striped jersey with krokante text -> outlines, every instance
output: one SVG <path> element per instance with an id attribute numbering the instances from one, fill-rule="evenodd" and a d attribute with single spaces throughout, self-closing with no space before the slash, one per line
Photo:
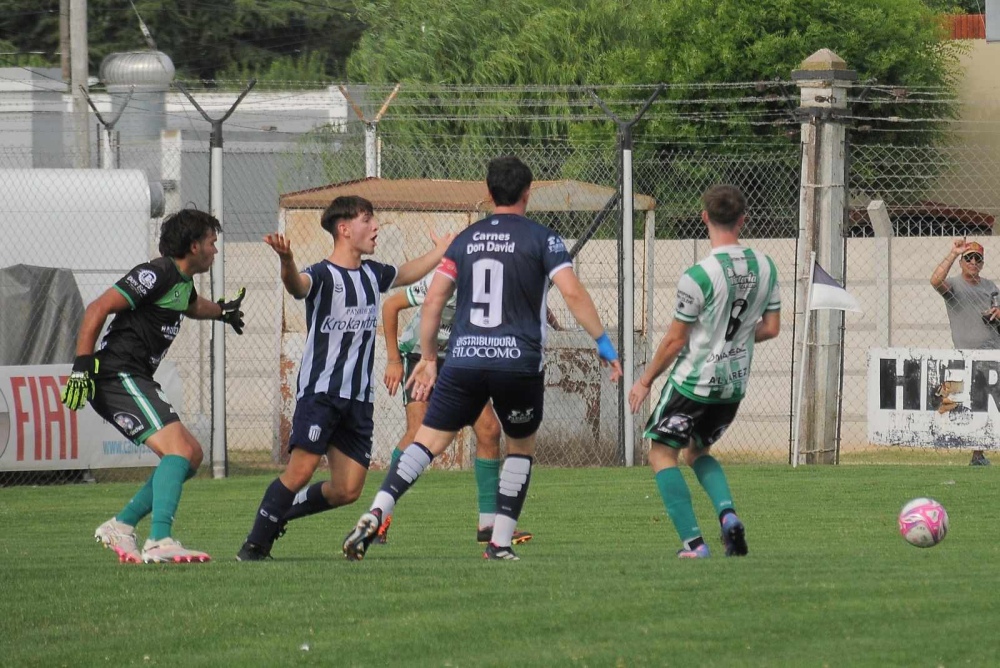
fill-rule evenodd
<path id="1" fill-rule="evenodd" d="M 365 259 L 358 269 L 348 269 L 324 260 L 303 270 L 312 280 L 306 299 L 307 335 L 298 377 L 297 399 L 309 394 L 328 394 L 346 399 L 373 402 L 372 374 L 374 359 L 375 336 L 381 295 L 391 287 L 397 275 L 396 267 Z"/>

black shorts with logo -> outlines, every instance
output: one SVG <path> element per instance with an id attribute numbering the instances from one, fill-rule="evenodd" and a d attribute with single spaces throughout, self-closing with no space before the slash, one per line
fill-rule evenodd
<path id="1" fill-rule="evenodd" d="M 143 444 L 150 436 L 169 424 L 180 420 L 159 384 L 149 376 L 121 372 L 116 374 L 101 374 L 95 381 L 95 395 L 91 404 L 98 414 L 113 425 L 127 438 L 137 444 Z"/>
<path id="2" fill-rule="evenodd" d="M 374 403 L 342 398 L 323 393 L 306 395 L 298 399 L 293 418 L 289 449 L 300 448 L 313 454 L 324 455 L 330 447 L 339 450 L 366 468 L 370 466 L 373 434 Z"/>
<path id="3" fill-rule="evenodd" d="M 421 356 L 413 353 L 408 353 L 403 356 L 403 368 L 404 372 L 402 381 L 403 393 L 403 402 L 405 406 L 414 401 L 410 390 L 406 388 L 406 385 L 412 375 L 414 369 L 421 360 Z M 437 360 L 437 373 L 440 374 L 444 361 L 440 356 Z"/>
<path id="4" fill-rule="evenodd" d="M 706 448 L 717 442 L 734 420 L 739 407 L 739 402 L 727 403 L 709 403 L 693 400 L 682 394 L 669 383 L 664 389 L 659 402 L 646 424 L 644 436 L 660 444 L 679 449 L 686 447 L 692 439 L 699 448 Z"/>
<path id="5" fill-rule="evenodd" d="M 512 438 L 525 438 L 535 433 L 542 422 L 544 398 L 544 372 L 532 374 L 448 366 L 442 366 L 422 424 L 434 429 L 451 432 L 459 430 L 476 422 L 488 401 L 492 399 L 494 408 L 505 434 Z"/>

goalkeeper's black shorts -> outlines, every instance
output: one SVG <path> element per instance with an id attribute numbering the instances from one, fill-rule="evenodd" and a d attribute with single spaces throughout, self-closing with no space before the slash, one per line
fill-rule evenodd
<path id="1" fill-rule="evenodd" d="M 143 444 L 150 436 L 169 424 L 181 420 L 157 382 L 148 376 L 121 372 L 116 374 L 103 374 L 95 380 L 95 395 L 91 404 L 98 414 L 113 425 L 127 438 L 137 444 Z"/>

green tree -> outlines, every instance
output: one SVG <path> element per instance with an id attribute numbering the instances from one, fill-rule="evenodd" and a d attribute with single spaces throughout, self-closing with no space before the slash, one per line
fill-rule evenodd
<path id="1" fill-rule="evenodd" d="M 920 0 L 514 0 L 484 8 L 476 0 L 375 0 L 362 6 L 359 17 L 369 25 L 347 63 L 350 77 L 371 83 L 471 84 L 476 85 L 632 85 L 669 83 L 664 102 L 639 131 L 650 136 L 669 136 L 691 140 L 710 132 L 738 138 L 786 131 L 749 122 L 753 117 L 777 119 L 797 93 L 796 87 L 772 88 L 761 82 L 756 95 L 744 89 L 708 93 L 695 85 L 707 83 L 787 81 L 801 61 L 820 48 L 834 49 L 865 80 L 875 79 L 880 85 L 952 87 L 961 45 L 943 40 L 938 16 Z M 544 122 L 446 123 L 470 143 L 483 136 L 606 135 L 614 129 L 608 124 L 559 123 L 558 116 L 578 114 L 588 101 L 568 92 L 564 98 L 550 94 L 548 108 L 531 92 L 504 100 L 500 92 L 493 96 L 477 94 L 484 115 L 556 118 Z M 623 113 L 636 109 L 642 96 L 634 88 L 622 93 L 606 93 Z M 873 105 L 874 115 L 924 114 L 925 110 L 891 107 Z M 721 124 L 703 116 L 741 111 L 745 121 Z M 906 141 L 924 142 L 936 129 L 928 125 L 926 134 L 906 133 Z M 472 100 L 455 93 L 448 102 L 452 111 Z M 445 94 L 430 95 L 414 100 L 421 110 Z M 408 112 L 402 97 L 395 114 Z M 778 97 L 747 103 L 737 99 Z M 954 111 L 944 104 L 938 111 L 946 115 Z M 447 117 L 447 106 L 441 104 L 439 116 Z M 419 126 L 419 134 L 436 135 Z"/>
<path id="2" fill-rule="evenodd" d="M 943 13 L 978 14 L 984 13 L 985 10 L 986 0 L 924 0 L 925 4 L 931 9 L 938 12 Z"/>
<path id="3" fill-rule="evenodd" d="M 169 3 L 158 0 L 134 0 L 135 6 L 155 39 L 158 48 L 172 58 L 181 78 L 213 79 L 223 72 L 266 72 L 274 60 L 307 62 L 311 71 L 319 64 L 327 77 L 341 77 L 344 73 L 344 61 L 364 28 L 351 9 L 351 0 L 210 0 L 175 0 Z M 45 51 L 54 67 L 59 63 L 59 0 L 6 0 L 0 19 L 0 33 L 19 51 Z M 126 0 L 88 0 L 88 32 L 91 74 L 96 74 L 101 60 L 109 53 L 147 48 L 135 12 Z"/>
<path id="4" fill-rule="evenodd" d="M 486 155 L 482 147 L 513 147 L 541 167 L 542 176 L 562 176 L 614 184 L 615 157 L 596 146 L 611 147 L 615 129 L 575 86 L 593 86 L 619 115 L 632 116 L 656 83 L 669 85 L 635 133 L 636 188 L 657 197 L 659 234 L 689 235 L 691 214 L 699 210 L 697 199 L 704 187 L 719 180 L 738 184 L 757 202 L 774 203 L 773 224 L 767 234 L 794 233 L 798 174 L 798 124 L 788 113 L 798 105 L 799 89 L 788 80 L 804 59 L 823 47 L 833 50 L 858 72 L 860 82 L 875 80 L 880 87 L 938 88 L 941 100 L 951 99 L 962 44 L 944 40 L 939 13 L 919 0 L 514 0 L 485 7 L 473 0 L 368 0 L 358 15 L 368 26 L 347 64 L 350 77 L 373 84 L 403 83 L 403 91 L 381 125 L 391 147 L 415 164 L 418 153 L 406 148 L 419 146 L 421 165 L 406 164 L 407 173 L 447 177 L 469 161 L 440 147 L 441 135 L 458 138 L 469 154 Z M 864 100 L 861 85 L 850 90 L 854 112 L 877 120 L 857 121 L 881 132 L 852 132 L 853 142 L 932 145 L 942 137 L 944 122 L 914 122 L 897 134 L 887 117 L 948 117 L 956 112 L 951 104 L 915 105 L 880 88 Z M 902 181 L 915 166 L 893 165 Z M 551 140 L 561 148 L 531 153 Z M 749 82 L 745 87 L 705 86 Z M 554 87 L 538 93 L 537 85 Z"/>

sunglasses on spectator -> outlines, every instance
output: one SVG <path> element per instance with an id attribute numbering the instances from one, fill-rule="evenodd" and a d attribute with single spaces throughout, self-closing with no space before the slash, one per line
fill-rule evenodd
<path id="1" fill-rule="evenodd" d="M 976 253 L 970 253 L 963 256 L 963 259 L 967 262 L 973 262 L 979 264 L 983 263 L 983 255 Z"/>

